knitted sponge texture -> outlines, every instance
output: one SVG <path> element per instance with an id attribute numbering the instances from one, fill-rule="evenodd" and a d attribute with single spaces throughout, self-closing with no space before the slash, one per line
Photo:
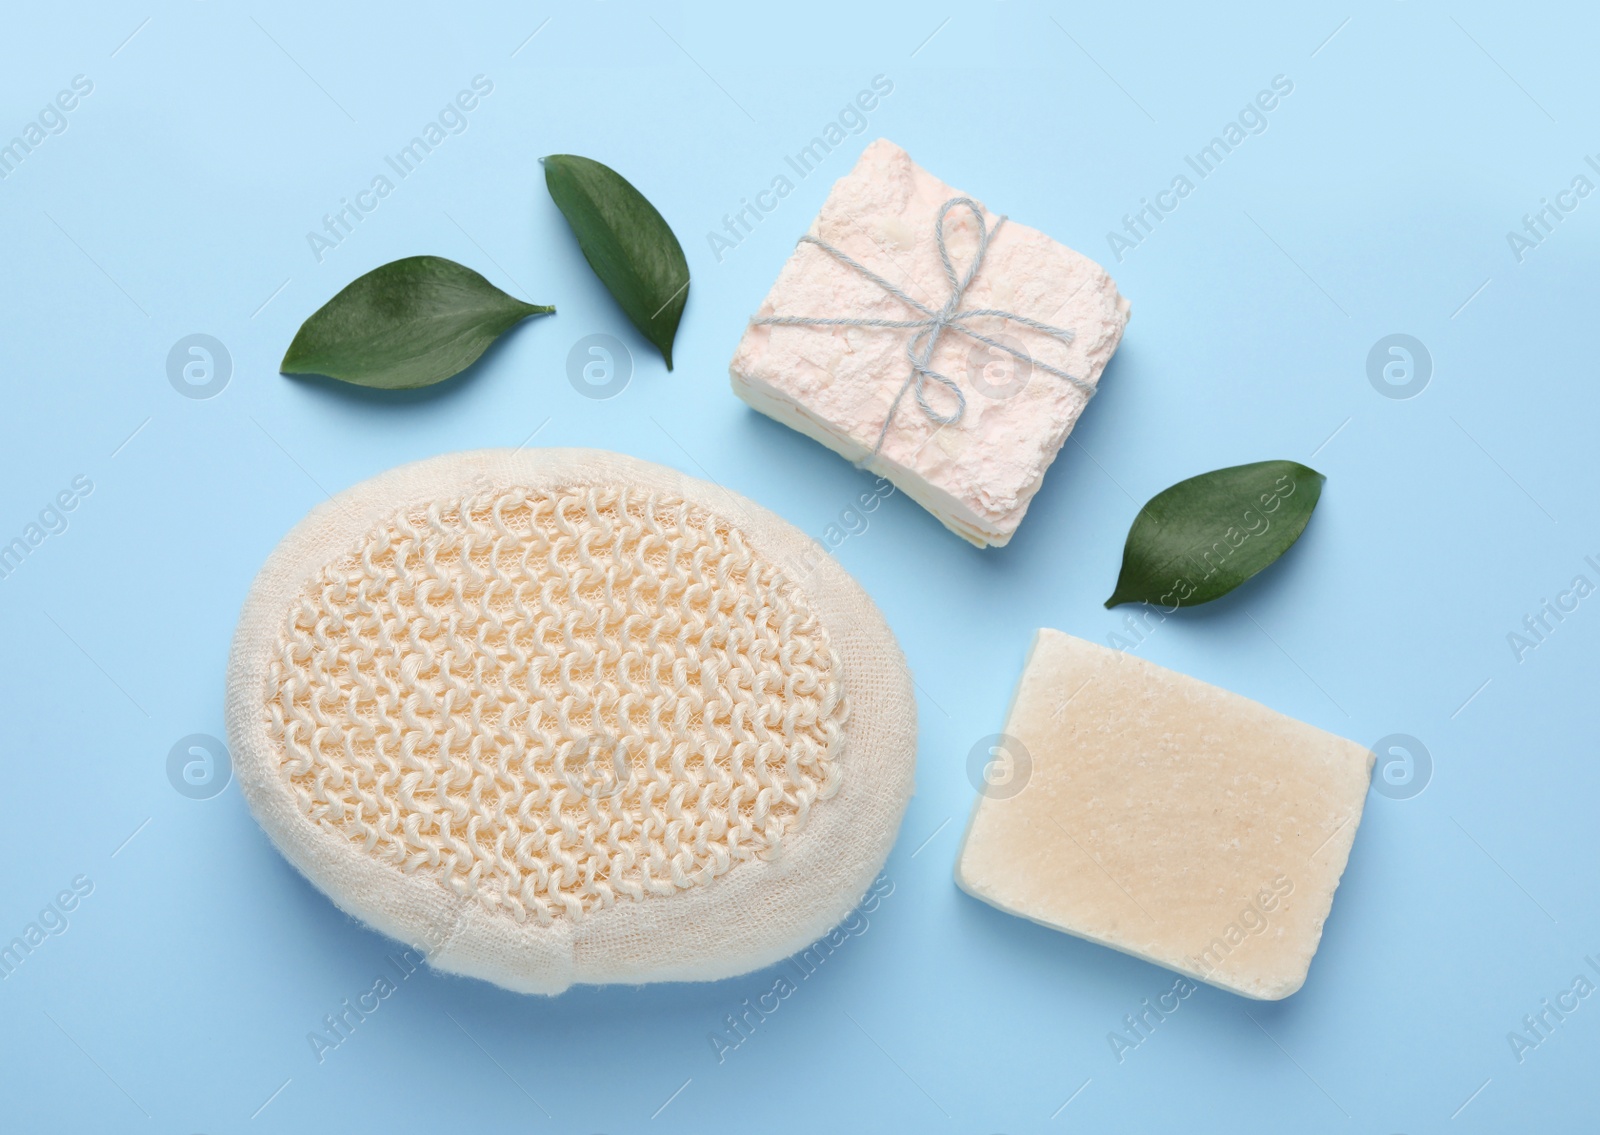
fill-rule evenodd
<path id="1" fill-rule="evenodd" d="M 814 804 L 838 790 L 845 698 L 826 633 L 797 590 L 726 521 L 678 497 L 619 487 L 487 491 L 398 514 L 308 585 L 288 620 L 267 697 L 273 737 L 304 815 L 405 872 L 423 872 L 517 919 L 581 918 L 590 911 L 704 884 L 748 860 L 776 855 L 786 832 L 800 829 Z"/>
<path id="2" fill-rule="evenodd" d="M 872 604 L 831 560 L 800 577 L 805 537 L 757 505 L 669 470 L 594 450 L 465 453 L 402 468 L 352 489 L 311 514 L 268 561 L 245 607 L 229 672 L 229 735 L 247 799 L 278 847 L 343 908 L 425 951 L 434 965 L 527 991 L 555 992 L 574 981 L 715 978 L 748 971 L 801 948 L 848 912 L 883 862 L 910 791 L 915 714 L 900 653 Z"/>

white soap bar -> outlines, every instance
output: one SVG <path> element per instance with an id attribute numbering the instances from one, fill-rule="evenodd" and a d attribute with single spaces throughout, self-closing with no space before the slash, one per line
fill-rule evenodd
<path id="1" fill-rule="evenodd" d="M 964 891 L 1003 910 L 1119 950 L 1247 997 L 1276 1000 L 1302 987 L 1359 823 L 1373 765 L 1371 751 L 1226 691 L 1118 651 L 1045 628 L 1038 632 L 995 755 L 1008 774 L 978 798 L 958 861 L 955 880 Z"/>
<path id="2" fill-rule="evenodd" d="M 882 447 L 865 467 L 886 477 L 954 531 L 979 546 L 1006 544 L 1088 399 L 1083 389 L 1033 363 L 1048 364 L 1093 388 L 1119 342 L 1130 308 L 1099 264 L 1012 219 L 995 232 L 999 217 L 985 210 L 984 223 L 994 236 L 959 307 L 1007 311 L 1074 333 L 1071 343 L 997 315 L 970 317 L 965 323 L 1029 357 L 1018 360 L 955 330 L 942 330 L 929 366 L 961 387 L 966 407 L 959 422 L 942 426 L 925 415 L 910 393 L 901 399 Z M 911 370 L 906 347 L 915 329 L 750 324 L 729 366 L 734 391 L 753 407 L 857 462 L 871 455 L 894 400 Z M 936 218 L 947 200 L 965 195 L 920 169 L 900 147 L 882 139 L 869 145 L 852 171 L 836 183 L 808 233 L 848 255 L 933 311 L 943 308 L 951 292 L 935 239 Z M 801 242 L 755 315 L 910 320 L 924 316 L 815 244 Z M 970 265 L 978 243 L 978 219 L 963 206 L 950 211 L 945 223 L 946 244 L 958 275 Z M 948 416 L 957 405 L 951 393 L 930 380 L 925 393 L 935 412 Z"/>

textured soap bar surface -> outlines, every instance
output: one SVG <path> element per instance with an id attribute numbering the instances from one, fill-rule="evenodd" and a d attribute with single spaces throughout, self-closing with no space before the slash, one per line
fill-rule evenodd
<path id="1" fill-rule="evenodd" d="M 957 883 L 968 893 L 1006 911 L 1131 954 L 1247 997 L 1276 1000 L 1297 991 L 1305 980 L 1360 820 L 1374 758 L 1367 749 L 1226 691 L 1126 654 L 1046 628 L 1036 638 L 995 755 L 1011 777 L 979 796 L 957 865 Z"/>
<path id="2" fill-rule="evenodd" d="M 909 394 L 900 404 L 882 448 L 866 466 L 890 479 L 957 533 L 980 545 L 1006 544 L 1088 399 L 1075 384 L 954 331 L 944 331 L 930 364 L 959 385 L 966 399 L 961 421 L 943 426 L 925 416 Z M 910 372 L 906 346 L 914 331 L 895 328 L 750 325 L 730 365 L 734 390 L 751 405 L 858 462 L 871 454 L 898 390 Z M 1007 220 L 994 236 L 960 307 L 1008 311 L 1073 332 L 1070 344 L 1010 320 L 987 316 L 969 319 L 973 328 L 1073 376 L 1092 389 L 1120 340 L 1129 307 L 1100 265 L 1016 220 Z M 943 307 L 951 291 L 937 248 L 934 224 L 943 204 L 963 194 L 917 166 L 903 149 L 884 139 L 868 145 L 854 169 L 836 183 L 808 233 L 847 254 L 934 311 Z M 755 316 L 839 317 L 902 320 L 921 317 L 874 282 L 812 243 L 799 244 Z M 967 208 L 952 209 L 945 223 L 946 243 L 959 274 L 970 264 L 980 238 L 977 220 Z M 956 406 L 949 392 L 930 382 L 927 400 L 943 415 Z M 985 209 L 984 223 L 992 233 L 1001 218 Z"/>

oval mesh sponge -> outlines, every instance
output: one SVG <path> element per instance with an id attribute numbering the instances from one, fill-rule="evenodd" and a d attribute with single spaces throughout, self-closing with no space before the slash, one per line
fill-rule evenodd
<path id="1" fill-rule="evenodd" d="M 230 662 L 226 703 L 230 744 L 248 804 L 282 853 L 345 911 L 422 950 L 434 966 L 528 992 L 557 992 L 574 982 L 718 979 L 762 967 L 804 947 L 846 915 L 883 865 L 912 787 L 916 713 L 904 660 L 876 608 L 849 576 L 799 532 L 751 501 L 662 467 L 591 449 L 460 453 L 400 468 L 350 489 L 313 511 L 269 557 L 244 607 Z"/>

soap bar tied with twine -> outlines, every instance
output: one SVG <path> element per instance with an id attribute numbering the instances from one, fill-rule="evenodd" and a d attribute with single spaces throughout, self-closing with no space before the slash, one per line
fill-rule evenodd
<path id="1" fill-rule="evenodd" d="M 998 317 L 1045 333 L 1065 343 L 1071 343 L 1074 333 L 1013 312 L 990 308 L 960 310 L 962 297 L 982 266 L 990 242 L 1007 220 L 1001 215 L 992 232 L 987 228 L 982 207 L 968 197 L 955 197 L 943 203 L 935 222 L 936 245 L 952 292 L 941 310 L 931 309 L 839 249 L 808 233 L 800 242 L 813 244 L 883 288 L 886 292 L 924 317 L 919 319 L 777 316 L 752 318 L 752 324 L 786 326 L 844 326 L 916 329 L 906 348 L 911 370 L 892 402 L 871 453 L 855 464 L 862 468 L 881 451 L 900 404 L 908 390 L 914 390 L 917 404 L 928 419 L 942 426 L 960 422 L 965 412 L 966 397 L 955 381 L 930 367 L 941 334 L 947 329 L 1011 355 L 1073 384 L 1088 397 L 1095 393 L 1095 387 L 1050 364 L 1035 359 L 1001 341 L 982 334 L 961 321 L 979 317 Z M 945 239 L 945 219 L 956 206 L 966 206 L 976 219 L 979 241 L 971 264 L 962 277 L 957 275 Z M 928 402 L 926 386 L 929 379 L 947 388 L 957 401 L 953 413 L 941 414 Z"/>

